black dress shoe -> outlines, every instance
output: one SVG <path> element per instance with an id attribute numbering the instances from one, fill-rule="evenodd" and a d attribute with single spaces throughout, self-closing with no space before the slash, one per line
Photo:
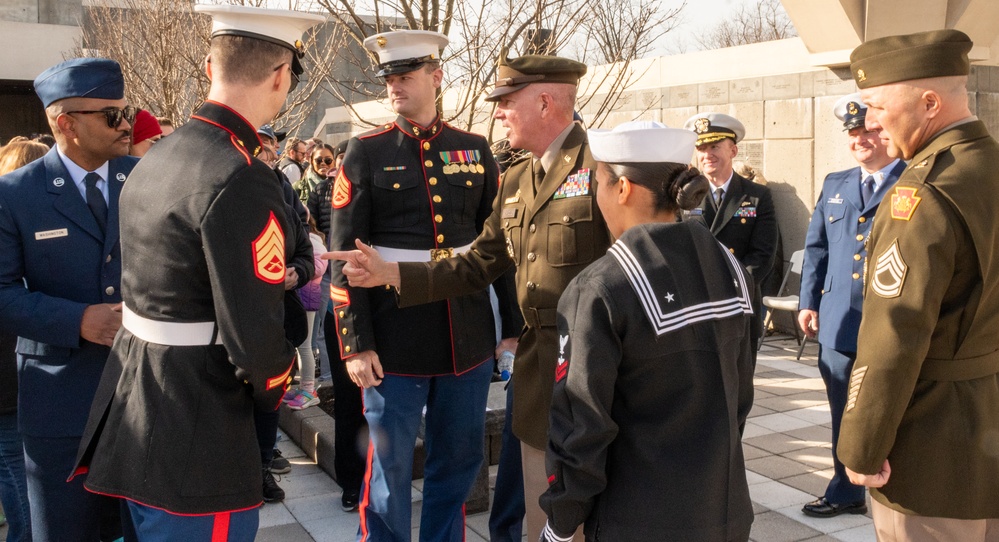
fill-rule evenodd
<path id="1" fill-rule="evenodd" d="M 359 492 L 349 492 L 345 491 L 342 495 L 341 503 L 343 512 L 352 512 L 358 510 Z"/>
<path id="2" fill-rule="evenodd" d="M 272 472 L 267 467 L 263 467 L 263 499 L 265 503 L 279 502 L 285 499 L 285 493 L 277 484 Z"/>
<path id="3" fill-rule="evenodd" d="M 855 514 L 864 514 L 868 511 L 865 501 L 850 503 L 835 504 L 827 501 L 825 497 L 822 497 L 803 506 L 802 511 L 805 515 L 818 518 L 825 518 L 834 517 L 844 513 Z"/>

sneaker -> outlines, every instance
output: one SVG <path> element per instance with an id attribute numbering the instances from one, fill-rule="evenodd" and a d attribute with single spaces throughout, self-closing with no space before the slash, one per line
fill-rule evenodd
<path id="1" fill-rule="evenodd" d="M 263 499 L 265 503 L 279 502 L 285 499 L 285 492 L 277 484 L 273 474 L 267 468 L 263 468 Z"/>
<path id="2" fill-rule="evenodd" d="M 274 448 L 273 453 L 273 458 L 269 469 L 272 474 L 285 474 L 291 471 L 291 465 L 287 458 L 283 457 L 279 449 Z"/>
<path id="3" fill-rule="evenodd" d="M 309 392 L 305 390 L 299 390 L 298 395 L 292 400 L 287 403 L 289 408 L 295 410 L 300 410 L 319 405 L 321 401 L 313 392 Z"/>
<path id="4" fill-rule="evenodd" d="M 342 496 L 341 501 L 341 507 L 344 512 L 352 512 L 358 509 L 359 494 L 356 492 L 347 492 L 345 491 Z"/>
<path id="5" fill-rule="evenodd" d="M 298 389 L 289 389 L 284 395 L 282 400 L 284 403 L 288 403 L 292 401 L 298 395 L 299 391 Z"/>

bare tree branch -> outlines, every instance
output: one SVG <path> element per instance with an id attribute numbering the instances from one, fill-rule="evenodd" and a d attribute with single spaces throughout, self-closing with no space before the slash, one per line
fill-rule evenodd
<path id="1" fill-rule="evenodd" d="M 702 49 L 708 50 L 789 38 L 798 36 L 791 21 L 779 0 L 758 0 L 755 5 L 745 4 L 729 19 L 721 23 L 711 32 L 694 38 Z"/>

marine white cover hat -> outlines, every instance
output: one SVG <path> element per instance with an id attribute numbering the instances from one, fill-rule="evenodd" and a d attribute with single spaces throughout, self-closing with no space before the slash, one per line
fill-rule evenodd
<path id="1" fill-rule="evenodd" d="M 594 160 L 609 163 L 656 163 L 669 162 L 686 164 L 690 162 L 694 149 L 694 144 L 697 137 L 693 132 L 682 129 L 670 128 L 664 124 L 653 121 L 634 121 L 623 123 L 610 130 L 602 129 L 591 129 L 587 131 L 590 150 Z"/>
<path id="2" fill-rule="evenodd" d="M 409 72 L 418 68 L 428 61 L 439 59 L 441 51 L 448 45 L 449 39 L 443 34 L 437 32 L 421 30 L 398 30 L 373 35 L 366 38 L 363 43 L 366 49 L 377 54 L 379 59 L 377 76 L 382 77 L 392 74 Z"/>
<path id="3" fill-rule="evenodd" d="M 283 46 L 294 52 L 293 68 L 297 74 L 302 73 L 300 59 L 304 56 L 303 35 L 308 29 L 325 20 L 321 15 L 289 10 L 282 10 L 232 5 L 195 5 L 195 11 L 212 16 L 212 37 L 223 35 L 238 35 L 263 40 Z"/>

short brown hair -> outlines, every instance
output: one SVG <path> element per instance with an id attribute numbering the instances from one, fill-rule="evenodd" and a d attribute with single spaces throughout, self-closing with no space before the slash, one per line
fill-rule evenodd
<path id="1" fill-rule="evenodd" d="M 285 62 L 291 63 L 293 53 L 288 49 L 276 44 L 244 36 L 222 35 L 211 39 L 211 61 L 220 80 L 224 83 L 251 86 L 259 84 L 268 78 L 276 67 Z"/>
<path id="2" fill-rule="evenodd" d="M 168 126 L 173 127 L 173 124 L 171 119 L 167 117 L 156 117 L 157 122 L 161 126 Z"/>

